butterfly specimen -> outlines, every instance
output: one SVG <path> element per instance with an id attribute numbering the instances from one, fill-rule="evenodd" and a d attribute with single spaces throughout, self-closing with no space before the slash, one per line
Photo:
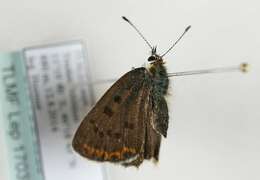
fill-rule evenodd
<path id="1" fill-rule="evenodd" d="M 190 28 L 189 25 L 177 40 L 166 52 L 161 55 L 157 54 L 156 49 L 147 41 L 139 30 L 125 17 L 121 17 L 133 27 L 144 40 L 151 49 L 151 56 L 147 59 L 150 64 L 148 68 L 142 67 L 134 69 L 128 72 L 115 82 L 105 94 L 101 98 L 83 120 L 75 134 L 72 144 L 74 150 L 84 157 L 89 159 L 103 162 L 106 161 L 128 166 L 134 166 L 138 167 L 144 160 L 154 159 L 155 161 L 159 160 L 160 145 L 162 136 L 166 137 L 167 133 L 169 116 L 167 103 L 165 99 L 168 89 L 170 76 L 176 76 L 214 72 L 219 72 L 230 71 L 239 69 L 245 72 L 247 64 L 243 64 L 239 67 L 221 68 L 206 70 L 194 71 L 175 73 L 167 73 L 163 58 L 180 40 Z"/>

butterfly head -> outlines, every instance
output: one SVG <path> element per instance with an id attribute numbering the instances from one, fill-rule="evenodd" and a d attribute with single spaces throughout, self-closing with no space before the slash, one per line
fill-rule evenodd
<path id="1" fill-rule="evenodd" d="M 162 57 L 156 53 L 156 46 L 152 48 L 152 53 L 150 57 L 149 56 L 148 61 L 152 63 L 158 61 L 162 61 Z"/>

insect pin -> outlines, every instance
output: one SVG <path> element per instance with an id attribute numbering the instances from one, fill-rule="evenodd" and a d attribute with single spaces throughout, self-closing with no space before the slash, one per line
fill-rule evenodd
<path id="1" fill-rule="evenodd" d="M 157 54 L 156 48 L 151 45 L 133 23 L 125 17 L 121 17 L 132 26 L 151 49 L 151 56 L 147 59 L 150 64 L 148 68 L 142 67 L 131 70 L 125 74 L 113 84 L 84 118 L 76 132 L 72 143 L 73 149 L 82 156 L 92 160 L 103 162 L 110 162 L 123 165 L 127 167 L 132 166 L 139 167 L 143 161 L 153 159 L 158 162 L 160 146 L 162 136 L 166 137 L 167 133 L 169 116 L 167 103 L 165 99 L 168 90 L 169 82 L 169 77 L 208 73 L 214 73 L 236 71 L 246 72 L 248 66 L 245 62 L 239 66 L 192 71 L 172 73 L 167 73 L 163 57 L 181 40 L 185 33 L 192 27 L 188 26 L 177 40 L 166 52 L 161 55 Z"/>

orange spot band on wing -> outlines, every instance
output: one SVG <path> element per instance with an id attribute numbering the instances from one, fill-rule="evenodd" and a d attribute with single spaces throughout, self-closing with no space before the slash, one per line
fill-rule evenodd
<path id="1" fill-rule="evenodd" d="M 125 159 L 124 155 L 127 153 L 128 154 L 136 154 L 136 150 L 133 148 L 124 147 L 121 149 L 117 151 L 110 152 L 98 149 L 96 149 L 87 145 L 88 144 L 84 144 L 83 146 L 86 154 L 88 154 L 92 156 L 95 156 L 99 158 L 103 158 L 105 160 L 121 160 Z"/>

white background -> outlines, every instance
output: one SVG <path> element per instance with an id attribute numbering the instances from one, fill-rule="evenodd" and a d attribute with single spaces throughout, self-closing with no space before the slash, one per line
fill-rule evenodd
<path id="1" fill-rule="evenodd" d="M 158 45 L 158 52 L 165 51 L 184 29 L 188 25 L 192 25 L 192 29 L 175 49 L 165 57 L 169 72 L 233 65 L 238 65 L 242 60 L 251 63 L 251 72 L 245 75 L 238 73 L 172 78 L 168 99 L 170 112 L 170 125 L 168 133 L 168 138 L 163 140 L 159 162 L 156 166 L 149 162 L 145 163 L 138 169 L 126 169 L 119 166 L 108 165 L 108 174 L 113 180 L 122 179 L 147 179 L 151 180 L 166 179 L 191 180 L 213 180 L 226 179 L 230 180 L 259 179 L 260 155 L 260 110 L 260 56 L 259 52 L 260 42 L 260 25 L 259 21 L 260 13 L 260 3 L 256 0 L 216 0 L 212 1 L 206 0 L 162 0 L 158 1 L 146 0 L 121 0 L 105 1 L 75 0 L 71 1 L 57 0 L 28 1 L 0 0 L 0 51 L 14 50 L 29 46 L 74 39 L 83 39 L 87 46 L 94 80 L 102 79 L 117 78 L 133 66 L 137 67 L 145 63 L 149 53 L 149 49 L 128 24 L 119 19 L 123 14 L 130 19 L 140 28 L 151 43 Z M 108 88 L 110 84 L 103 84 L 94 86 L 98 98 Z M 0 148 L 0 179 L 4 179 L 3 154 L 3 148 Z"/>

